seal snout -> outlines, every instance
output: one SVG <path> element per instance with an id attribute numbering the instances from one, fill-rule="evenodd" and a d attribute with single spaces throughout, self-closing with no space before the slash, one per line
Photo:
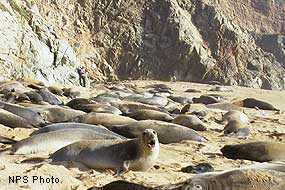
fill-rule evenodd
<path id="1" fill-rule="evenodd" d="M 154 148 L 156 144 L 157 140 L 157 134 L 155 130 L 150 129 L 146 129 L 143 133 L 143 138 L 146 139 L 147 146 L 150 148 Z"/>

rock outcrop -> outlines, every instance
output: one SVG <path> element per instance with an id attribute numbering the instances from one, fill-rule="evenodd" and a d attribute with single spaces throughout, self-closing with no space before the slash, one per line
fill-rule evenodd
<path id="1" fill-rule="evenodd" d="M 235 19 L 229 10 L 241 5 L 239 2 L 226 3 L 226 1 L 204 0 L 191 0 L 187 1 L 173 0 L 121 0 L 117 1 L 111 0 L 76 0 L 71 2 L 67 1 L 35 0 L 42 17 L 36 11 L 33 18 L 42 22 L 37 28 L 27 19 L 28 25 L 41 43 L 49 50 L 49 54 L 44 54 L 47 60 L 46 67 L 63 67 L 72 66 L 76 57 L 68 56 L 64 59 L 60 59 L 64 48 L 68 44 L 55 45 L 59 36 L 67 40 L 74 49 L 81 63 L 87 67 L 90 77 L 95 80 L 134 79 L 152 79 L 169 80 L 175 75 L 177 80 L 186 81 L 205 82 L 213 80 L 219 81 L 225 84 L 240 85 L 268 89 L 284 88 L 285 70 L 281 54 L 264 47 L 252 33 L 271 31 L 282 33 L 282 22 L 284 18 L 277 12 L 284 9 L 284 3 L 277 1 L 266 5 L 253 0 L 242 3 L 247 8 L 245 12 L 257 15 L 267 15 L 272 12 L 268 19 L 279 18 L 275 25 L 268 24 L 268 30 L 263 30 L 259 24 L 252 21 L 247 30 L 246 26 L 248 21 L 239 23 L 242 13 L 239 8 L 235 14 L 239 17 Z M 35 64 L 35 61 L 25 61 L 31 65 L 26 68 L 37 68 L 37 72 L 41 73 L 40 69 L 44 64 Z M 54 24 L 54 31 L 47 24 L 43 24 L 43 17 Z M 27 6 L 27 0 L 25 4 L 30 15 L 37 8 Z M 39 35 L 36 28 L 40 29 L 45 35 Z M 285 49 L 281 47 L 280 53 Z M 224 5 L 225 10 L 220 6 Z"/>
<path id="2" fill-rule="evenodd" d="M 15 78 L 28 77 L 38 79 L 50 83 L 58 82 L 67 84 L 76 83 L 78 77 L 76 71 L 76 67 L 80 64 L 72 48 L 66 40 L 61 39 L 54 33 L 52 24 L 48 23 L 40 14 L 36 5 L 31 1 L 7 0 L 0 1 L 0 21 L 1 25 L 0 30 L 0 60 L 1 64 L 0 75 L 4 78 Z"/>

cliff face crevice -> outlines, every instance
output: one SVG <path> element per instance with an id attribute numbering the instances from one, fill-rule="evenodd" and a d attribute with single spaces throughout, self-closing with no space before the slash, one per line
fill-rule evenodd
<path id="1" fill-rule="evenodd" d="M 176 76 L 177 80 L 201 82 L 216 80 L 226 84 L 242 85 L 267 89 L 284 88 L 284 45 L 280 41 L 283 37 L 284 5 L 283 1 L 262 1 L 249 0 L 245 1 L 201 0 L 180 1 L 176 0 L 154 0 L 150 1 L 142 0 L 91 0 L 56 1 L 46 0 L 27 1 L 7 0 L 1 6 L 2 21 L 7 27 L 1 27 L 1 33 L 10 35 L 2 35 L 0 39 L 4 42 L 1 47 L 0 57 L 4 65 L 9 65 L 10 70 L 3 71 L 3 76 L 14 77 L 29 76 L 50 81 L 75 82 L 77 75 L 74 70 L 80 63 L 87 67 L 91 79 L 102 81 L 106 80 L 123 79 L 151 79 L 170 80 L 171 77 Z M 278 40 L 269 40 L 267 35 L 279 35 Z M 263 21 L 257 22 L 258 16 Z M 269 47 L 268 42 L 275 44 Z"/>

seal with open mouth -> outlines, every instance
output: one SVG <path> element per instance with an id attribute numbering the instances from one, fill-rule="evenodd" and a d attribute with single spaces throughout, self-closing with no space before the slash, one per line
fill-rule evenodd
<path id="1" fill-rule="evenodd" d="M 98 169 L 110 169 L 115 170 L 117 174 L 121 174 L 126 172 L 130 170 L 137 171 L 144 171 L 153 166 L 157 159 L 159 154 L 159 143 L 156 131 L 151 129 L 146 129 L 141 133 L 140 137 L 130 140 L 107 140 L 85 141 L 80 141 L 67 146 L 62 148 L 49 157 L 54 161 L 74 161 L 82 163 L 87 166 L 91 168 Z"/>

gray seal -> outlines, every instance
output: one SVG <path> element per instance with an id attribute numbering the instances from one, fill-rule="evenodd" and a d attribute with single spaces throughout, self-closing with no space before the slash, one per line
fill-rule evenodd
<path id="1" fill-rule="evenodd" d="M 128 125 L 114 126 L 110 128 L 114 132 L 124 136 L 128 138 L 135 138 L 139 136 L 144 130 L 150 128 L 156 131 L 157 131 L 159 140 L 162 143 L 175 143 L 179 142 L 183 140 L 191 140 L 195 141 L 202 142 L 206 141 L 206 138 L 202 136 L 194 130 L 191 129 L 180 125 L 161 121 L 151 120 L 141 120 L 143 121 L 138 121 Z"/>
<path id="2" fill-rule="evenodd" d="M 108 135 L 101 133 L 96 132 L 92 130 L 86 129 L 77 129 L 71 128 L 73 129 L 63 129 L 40 134 L 31 136 L 22 140 L 21 140 L 16 143 L 10 148 L 3 150 L 0 154 L 28 154 L 40 152 L 47 152 L 49 153 L 54 152 L 59 149 L 65 146 L 81 140 L 85 140 L 108 139 L 118 139 L 118 137 L 112 135 Z"/>
<path id="3" fill-rule="evenodd" d="M 153 166 L 157 159 L 159 155 L 159 143 L 156 131 L 150 129 L 146 129 L 140 134 L 138 138 L 130 140 L 124 141 L 80 141 L 67 146 L 57 151 L 53 155 L 49 156 L 52 161 L 74 161 L 82 163 L 87 166 L 91 168 L 98 169 L 110 169 L 115 170 L 117 174 L 123 174 L 129 170 L 140 171 L 144 171 Z"/>

